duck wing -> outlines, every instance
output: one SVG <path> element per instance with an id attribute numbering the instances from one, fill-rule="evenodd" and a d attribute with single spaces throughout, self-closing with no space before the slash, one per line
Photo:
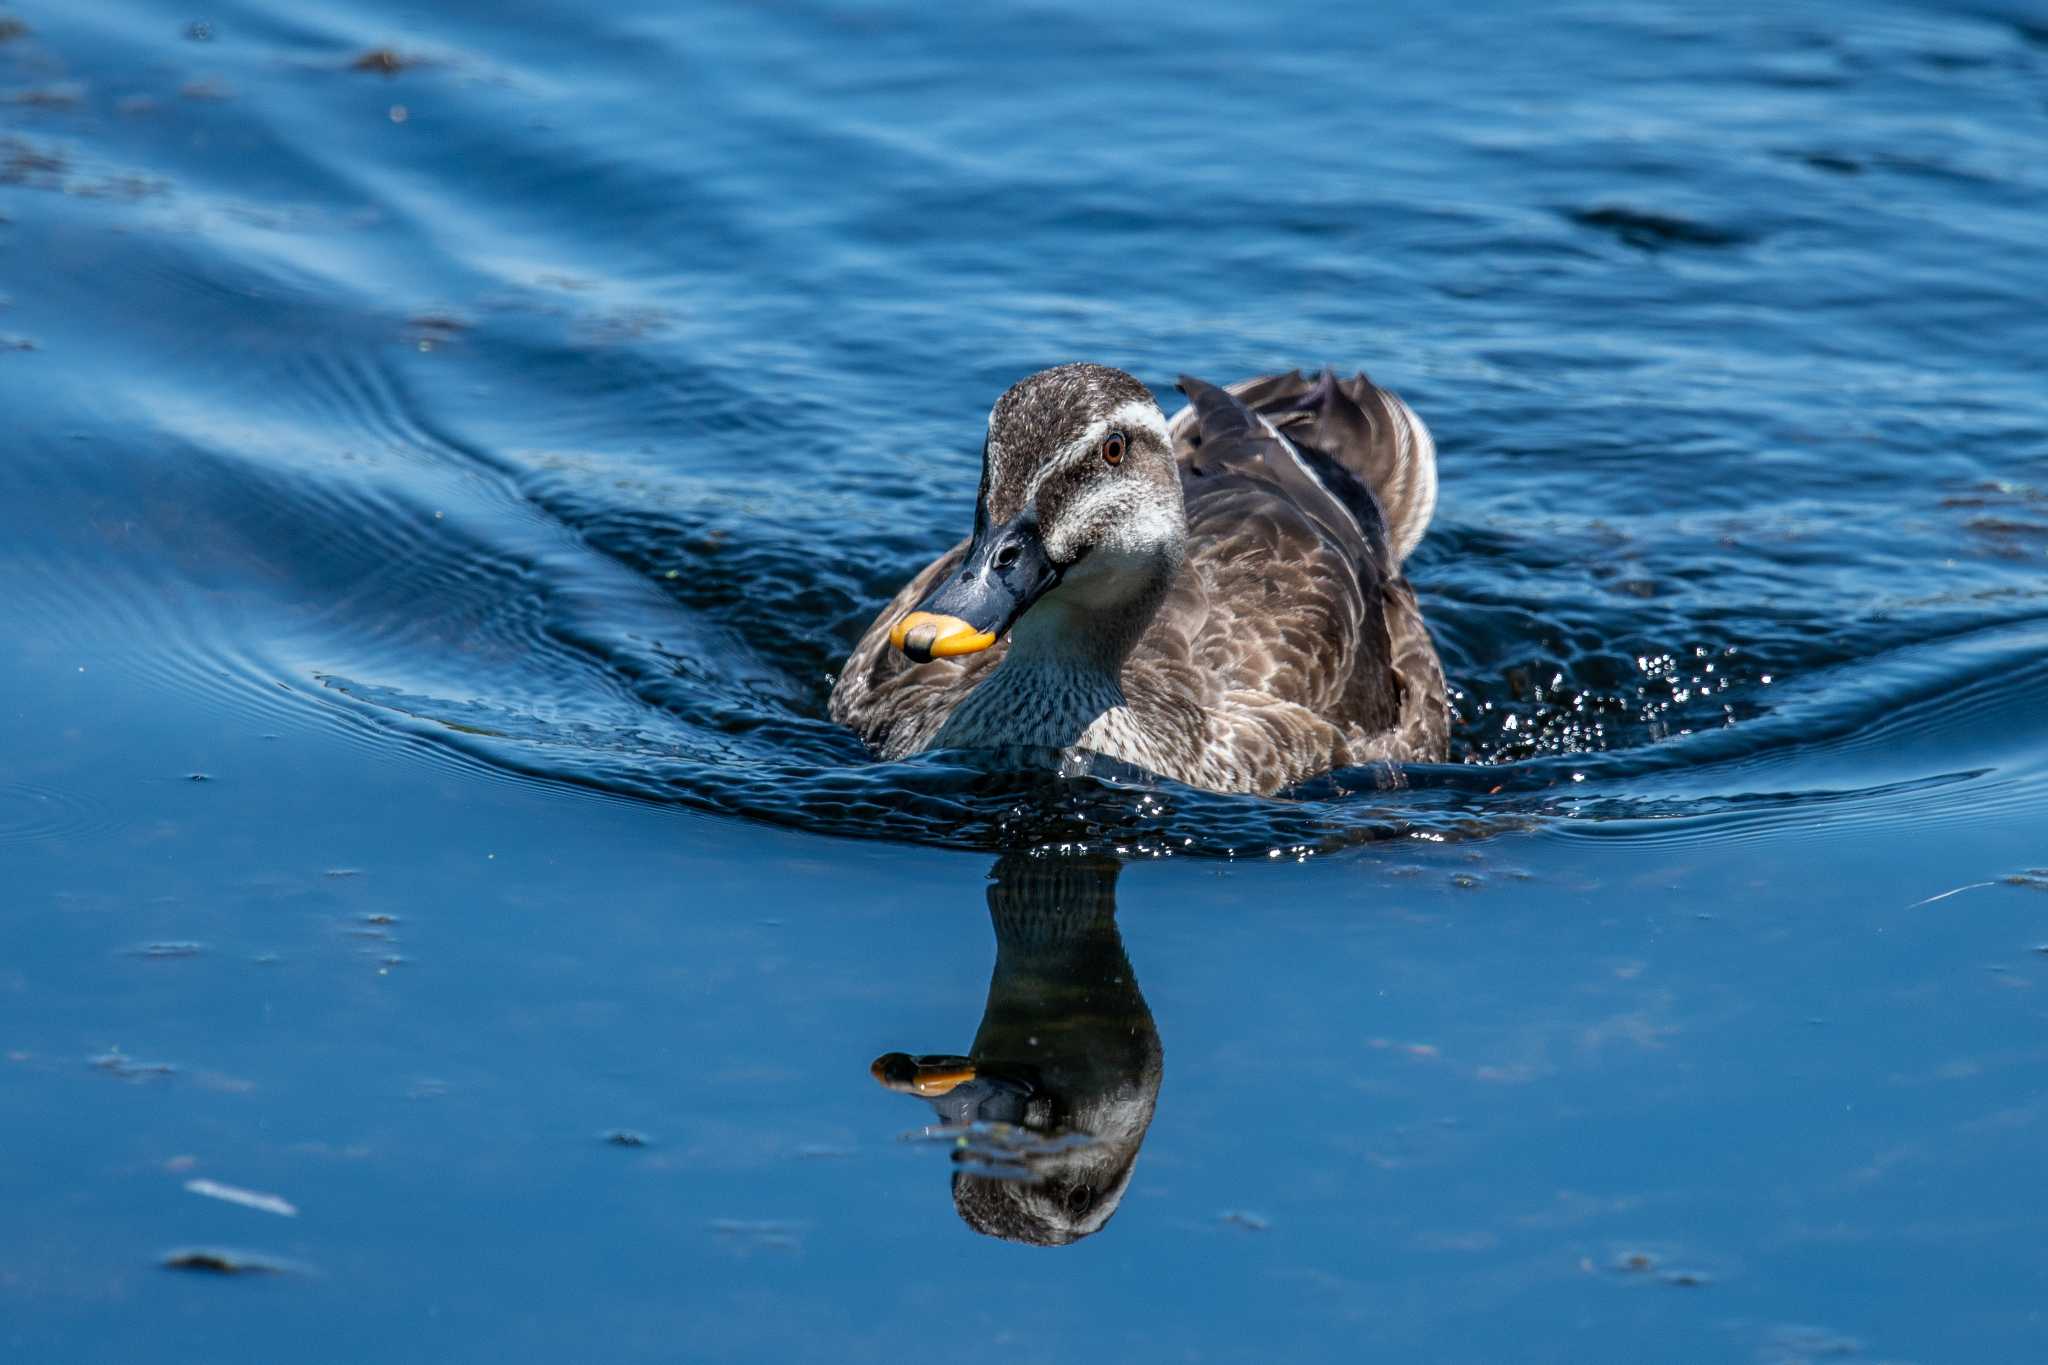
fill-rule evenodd
<path id="1" fill-rule="evenodd" d="M 1200 380 L 1182 378 L 1194 417 L 1182 470 L 1188 521 L 1188 557 L 1160 618 L 1178 636 L 1213 717 L 1246 719 L 1210 732 L 1210 746 L 1238 750 L 1238 762 L 1294 777 L 1329 765 L 1332 739 L 1350 724 L 1378 730 L 1393 722 L 1394 700 L 1387 696 L 1390 649 L 1381 611 L 1382 589 L 1396 577 L 1378 509 L 1364 484 L 1321 453 L 1295 445 L 1233 394 Z"/>
<path id="2" fill-rule="evenodd" d="M 1191 499 L 1218 491 L 1217 484 L 1239 479 L 1265 484 L 1319 524 L 1324 533 L 1354 557 L 1391 574 L 1397 568 L 1390 555 L 1388 534 L 1377 502 L 1363 481 L 1326 453 L 1283 436 L 1277 426 L 1226 390 L 1185 375 L 1178 381 L 1195 415 L 1189 453 L 1182 463 L 1183 483 Z"/>
<path id="3" fill-rule="evenodd" d="M 1170 429 L 1182 456 L 1189 525 L 1190 559 L 1163 614 L 1219 722 L 1209 743 L 1251 770 L 1281 775 L 1275 787 L 1336 764 L 1441 758 L 1447 726 L 1441 669 L 1399 562 L 1402 551 L 1363 472 L 1369 455 L 1399 473 L 1400 437 L 1374 442 L 1360 436 L 1363 409 L 1346 386 L 1280 375 L 1225 389 L 1187 377 L 1180 382 L 1191 403 Z M 1405 497 L 1435 480 L 1410 476 L 1393 481 Z M 1304 439 L 1319 435 L 1347 453 L 1343 460 Z M 1429 448 L 1425 438 L 1405 446 L 1411 454 Z M 1270 414 L 1246 399 L 1263 399 Z"/>
<path id="4" fill-rule="evenodd" d="M 1222 391 L 1298 448 L 1336 463 L 1367 488 L 1378 505 L 1396 569 L 1420 541 L 1432 517 L 1437 497 L 1436 449 L 1427 427 L 1397 395 L 1373 384 L 1363 372 L 1344 380 L 1327 368 L 1313 379 L 1298 371 L 1258 377 L 1229 385 Z M 1184 463 L 1196 455 L 1207 439 L 1202 403 L 1192 403 L 1170 423 L 1169 432 Z"/>

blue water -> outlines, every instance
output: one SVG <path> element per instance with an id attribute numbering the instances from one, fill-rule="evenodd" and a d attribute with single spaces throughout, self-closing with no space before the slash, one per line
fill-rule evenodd
<path id="1" fill-rule="evenodd" d="M 0 1149 L 0 1348 L 17 1361 L 889 1360 L 938 1353 L 1034 1360 L 2013 1361 L 2047 1357 L 2048 915 L 2048 10 L 2029 4 L 1102 7 L 524 5 L 14 0 L 0 12 Z M 1411 568 L 1455 691 L 1453 762 L 1382 782 L 1341 773 L 1274 802 L 1104 776 L 1060 782 L 956 754 L 882 766 L 825 718 L 831 671 L 892 589 L 968 526 L 987 404 L 1025 372 L 1080 357 L 1123 366 L 1154 386 L 1326 363 L 1367 369 L 1425 416 L 1441 446 L 1442 504 Z M 933 1102 L 876 1084 L 887 1053 L 974 1059 L 981 1079 Z M 1082 1234 L 1029 1246 L 976 1232 L 1013 1204 Z"/>

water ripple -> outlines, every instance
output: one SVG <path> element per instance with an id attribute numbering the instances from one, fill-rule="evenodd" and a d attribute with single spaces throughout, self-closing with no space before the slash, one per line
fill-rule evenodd
<path id="1" fill-rule="evenodd" d="M 108 829 L 110 820 L 97 803 L 75 794 L 46 786 L 17 782 L 0 782 L 0 844 L 67 839 Z"/>
<path id="2" fill-rule="evenodd" d="M 532 40 L 486 56 L 430 15 L 396 51 L 429 63 L 357 62 L 390 36 L 256 6 L 230 42 L 194 46 L 114 10 L 39 24 L 0 58 L 29 98 L 0 148 L 0 224 L 19 259 L 82 260 L 7 319 L 81 439 L 65 460 L 17 460 L 0 474 L 58 530 L 15 551 L 16 612 L 51 640 L 92 632 L 127 644 L 116 666 L 264 726 L 309 726 L 461 771 L 845 836 L 988 849 L 1067 843 L 1168 855 L 1301 856 L 1389 838 L 1463 839 L 1510 827 L 1661 841 L 1951 821 L 2040 799 L 2047 535 L 2037 282 L 2040 47 L 2023 24 L 1890 11 L 1847 29 L 1784 16 L 1726 26 L 1673 10 L 1561 10 L 1555 37 L 1585 46 L 1588 98 L 1529 103 L 1555 76 L 1533 49 L 1496 48 L 1498 89 L 1482 100 L 1413 77 L 1399 50 L 1374 54 L 1381 116 L 1409 136 L 1360 138 L 1356 109 L 1306 111 L 1284 177 L 1225 174 L 1270 160 L 1253 89 L 1207 88 L 1211 142 L 1191 148 L 1165 112 L 1127 109 L 1037 23 L 1005 28 L 1005 50 L 1036 64 L 1044 119 L 1127 134 L 1024 145 L 967 78 L 913 46 L 890 82 L 827 62 L 749 67 L 815 41 L 802 16 L 733 12 L 714 35 L 665 11 L 536 18 Z M 1438 431 L 1445 495 L 1413 571 L 1454 687 L 1453 764 L 1329 775 L 1275 801 L 1198 793 L 1108 765 L 961 753 L 879 765 L 825 718 L 832 673 L 881 601 L 965 526 L 985 405 L 1024 369 L 1083 354 L 1128 366 L 1162 391 L 1183 366 L 1226 377 L 1279 364 L 1362 363 L 1403 390 Z M 1356 77 L 1341 43 L 1265 56 L 1309 85 Z M 1593 59 L 1615 28 L 1665 54 L 1654 75 Z M 1116 47 L 1168 86 L 1194 76 L 1181 46 Z M 682 69 L 727 115 L 714 130 L 664 96 Z M 555 65 L 568 50 L 658 57 L 609 65 L 602 89 Z M 87 818 L 13 794 L 0 831 Z M 1487 19 L 1449 16 L 1428 32 L 1494 45 Z M 103 282 L 125 325 L 85 327 Z M 1203 51 L 1215 16 L 1188 15 Z"/>

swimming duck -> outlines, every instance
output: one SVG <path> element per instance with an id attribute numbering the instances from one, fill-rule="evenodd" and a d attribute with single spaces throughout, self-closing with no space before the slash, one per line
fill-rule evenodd
<path id="1" fill-rule="evenodd" d="M 1178 385 L 1190 402 L 1169 424 L 1147 387 L 1119 369 L 1070 363 L 1029 376 L 1002 394 L 989 415 L 973 532 L 905 585 L 860 639 L 831 694 L 831 714 L 888 759 L 936 748 L 1038 748 L 1092 751 L 1201 789 L 1271 793 L 1333 768 L 1376 762 L 1441 761 L 1447 754 L 1448 714 L 1442 668 L 1402 566 L 1426 529 L 1436 498 L 1435 446 L 1425 426 L 1397 396 L 1358 377 L 1270 375 L 1220 387 L 1183 376 Z"/>

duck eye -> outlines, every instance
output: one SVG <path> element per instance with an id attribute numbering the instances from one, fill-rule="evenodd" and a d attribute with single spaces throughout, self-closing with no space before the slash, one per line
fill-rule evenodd
<path id="1" fill-rule="evenodd" d="M 1104 461 L 1113 466 L 1119 464 L 1124 456 L 1127 445 L 1127 439 L 1122 431 L 1110 431 L 1101 442 L 1100 451 Z"/>

